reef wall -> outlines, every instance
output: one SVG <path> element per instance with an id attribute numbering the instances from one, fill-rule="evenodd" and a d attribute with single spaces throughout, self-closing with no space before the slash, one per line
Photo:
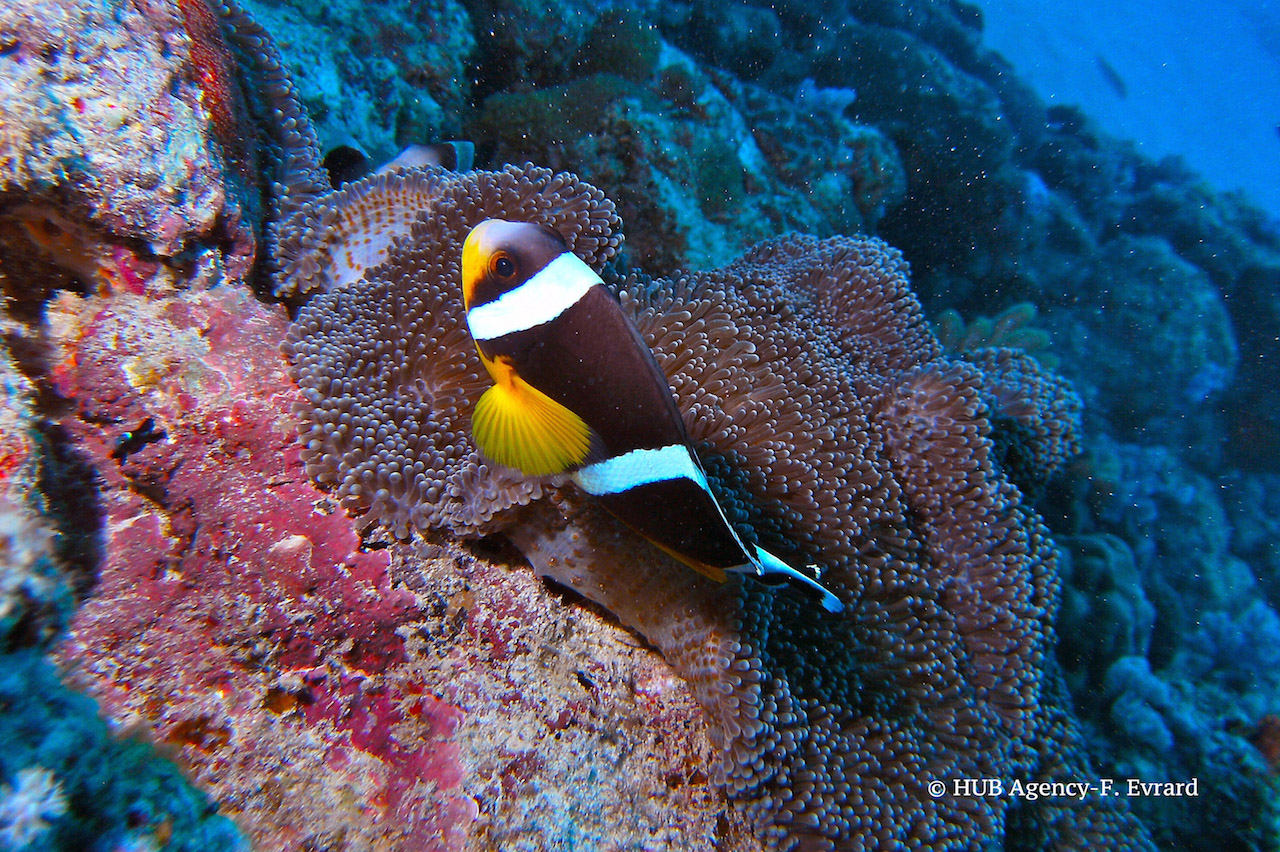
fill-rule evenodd
<path id="1" fill-rule="evenodd" d="M 0 828 L 57 848 L 173 849 L 760 848 L 1201 848 L 1211 834 L 1247 849 L 1275 845 L 1280 699 L 1275 670 L 1276 359 L 1280 252 L 1275 226 L 1238 199 L 1215 197 L 1175 162 L 1154 163 L 1094 131 L 1077 110 L 1040 105 L 981 43 L 981 17 L 966 3 L 528 5 L 499 3 L 268 5 L 244 11 L 203 1 L 25 3 L 0 11 L 0 284 L 6 297 L 0 449 L 4 562 L 0 615 L 7 669 Z M 499 214 L 553 223 L 608 277 L 659 356 L 732 517 L 793 556 L 825 561 L 851 608 L 843 621 L 816 621 L 786 593 L 701 583 L 603 518 L 561 482 L 522 483 L 477 457 L 464 427 L 481 376 L 448 296 L 459 241 L 478 216 Z M 972 774 L 1075 781 L 1103 775 L 1201 783 L 1201 797 L 1082 802 L 929 796 L 922 784 Z M 321 155 L 341 145 L 384 160 L 403 144 L 469 137 L 488 172 L 417 171 L 331 188 Z"/>

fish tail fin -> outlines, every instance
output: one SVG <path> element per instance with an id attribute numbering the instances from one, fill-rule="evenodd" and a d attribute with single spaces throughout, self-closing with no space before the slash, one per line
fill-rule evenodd
<path id="1" fill-rule="evenodd" d="M 589 426 L 576 414 L 511 372 L 481 396 L 473 412 L 472 431 L 476 442 L 483 453 L 498 463 L 518 469 L 527 476 L 542 476 L 563 472 L 584 463 L 593 447 L 593 435 Z"/>
<path id="2" fill-rule="evenodd" d="M 823 608 L 832 613 L 842 612 L 844 605 L 838 598 L 815 579 L 792 567 L 776 556 L 756 545 L 748 545 L 747 550 L 752 559 L 751 565 L 746 567 L 752 568 L 762 576 L 784 577 L 798 583 L 819 594 Z"/>

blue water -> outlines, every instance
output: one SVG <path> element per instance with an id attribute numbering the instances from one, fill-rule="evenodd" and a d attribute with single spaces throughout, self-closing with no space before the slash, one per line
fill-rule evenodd
<path id="1" fill-rule="evenodd" d="M 986 43 L 1013 62 L 1019 75 L 1051 103 L 1079 104 L 1105 131 L 1136 142 L 1148 156 L 1178 155 L 1220 189 L 1239 189 L 1280 219 L 1280 4 L 1272 0 L 1123 0 L 1114 3 L 1107 0 L 973 0 L 984 11 Z"/>

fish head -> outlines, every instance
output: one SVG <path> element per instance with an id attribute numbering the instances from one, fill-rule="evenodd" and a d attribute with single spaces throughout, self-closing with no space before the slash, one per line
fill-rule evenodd
<path id="1" fill-rule="evenodd" d="M 462 255 L 462 277 L 464 302 L 467 309 L 492 301 L 523 284 L 567 250 L 566 242 L 557 232 L 545 226 L 532 223 L 489 219 L 474 227 L 465 240 Z"/>

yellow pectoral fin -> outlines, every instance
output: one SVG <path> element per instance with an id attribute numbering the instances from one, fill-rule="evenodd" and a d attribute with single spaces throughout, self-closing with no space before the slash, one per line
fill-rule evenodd
<path id="1" fill-rule="evenodd" d="M 474 438 L 481 451 L 498 463 L 518 469 L 527 476 L 541 476 L 563 472 L 584 462 L 591 446 L 591 430 L 578 415 L 522 380 L 513 371 L 508 371 L 495 386 L 486 391 L 477 402 L 472 421 Z"/>

